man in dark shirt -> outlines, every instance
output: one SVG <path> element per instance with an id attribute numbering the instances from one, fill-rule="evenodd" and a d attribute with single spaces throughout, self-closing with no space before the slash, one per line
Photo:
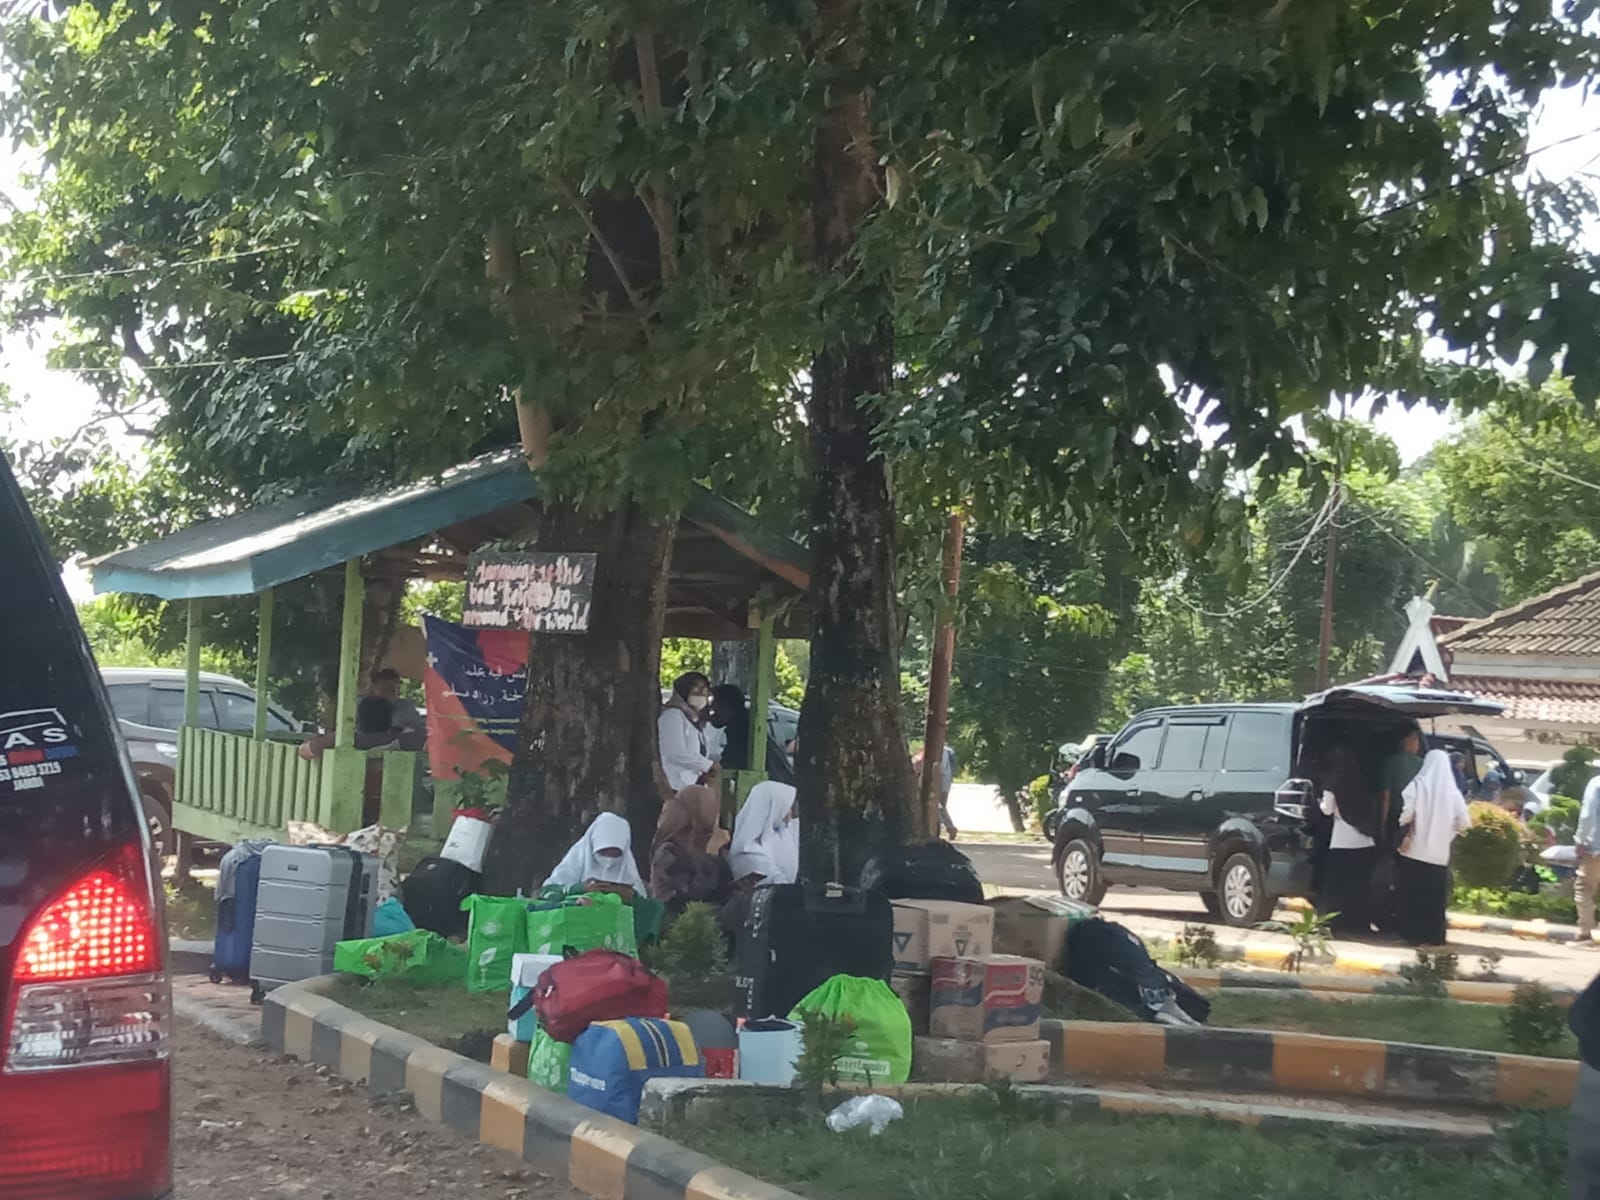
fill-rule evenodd
<path id="1" fill-rule="evenodd" d="M 1383 827 L 1386 832 L 1396 829 L 1403 804 L 1403 791 L 1416 777 L 1422 766 L 1422 737 L 1419 729 L 1413 728 L 1403 736 L 1395 750 L 1382 762 L 1379 787 Z"/>
<path id="2" fill-rule="evenodd" d="M 1569 1009 L 1569 1023 L 1578 1040 L 1580 1058 L 1579 1077 L 1571 1112 L 1569 1135 L 1569 1193 L 1571 1200 L 1600 1200 L 1600 977 L 1596 977 Z"/>

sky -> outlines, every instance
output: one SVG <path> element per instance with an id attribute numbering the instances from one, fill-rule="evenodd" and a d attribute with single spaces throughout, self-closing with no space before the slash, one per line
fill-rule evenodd
<path id="1" fill-rule="evenodd" d="M 71 373 L 47 368 L 44 355 L 51 331 L 43 330 L 30 340 L 9 332 L 0 337 L 0 382 L 8 386 L 14 406 L 11 413 L 0 411 L 0 436 L 12 437 L 25 434 L 31 441 L 66 435 L 86 422 L 93 413 L 93 393 Z M 1535 149 L 1530 168 L 1549 180 L 1563 180 L 1587 171 L 1600 161 L 1600 100 L 1588 102 L 1577 88 L 1549 92 L 1535 118 L 1531 141 Z M 1394 406 L 1376 416 L 1375 425 L 1397 443 L 1403 460 L 1408 464 L 1425 455 L 1456 426 L 1450 416 L 1423 409 L 1406 411 Z M 8 144 L 0 143 L 0 191 L 16 203 L 27 204 L 27 195 L 19 176 L 27 167 Z M 139 443 L 123 440 L 120 444 L 135 457 L 141 452 Z M 1587 232 L 1585 240 L 1600 243 L 1600 227 Z"/>

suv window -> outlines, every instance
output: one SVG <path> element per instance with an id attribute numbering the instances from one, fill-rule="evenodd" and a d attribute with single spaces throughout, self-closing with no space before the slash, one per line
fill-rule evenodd
<path id="1" fill-rule="evenodd" d="M 1127 771 L 1153 768 L 1158 760 L 1162 741 L 1163 723 L 1159 719 L 1139 724 L 1125 732 L 1111 747 L 1106 760 L 1109 768 L 1118 771 Z"/>
<path id="2" fill-rule="evenodd" d="M 223 730 L 248 732 L 254 729 L 255 707 L 255 700 L 238 692 L 219 690 L 214 694 L 219 726 Z"/>
<path id="3" fill-rule="evenodd" d="M 146 683 L 121 683 L 107 686 L 106 690 L 115 714 L 119 719 L 142 725 L 150 725 L 150 689 Z"/>
<path id="4" fill-rule="evenodd" d="M 176 730 L 182 727 L 184 714 L 184 689 L 158 686 L 151 689 L 151 724 L 157 728 Z M 213 692 L 203 687 L 200 692 L 198 721 L 199 727 L 218 728 L 216 716 L 212 701 Z"/>
<path id="5" fill-rule="evenodd" d="M 1199 770 L 1204 759 L 1208 735 L 1213 729 L 1223 732 L 1220 726 L 1211 724 L 1173 722 L 1168 723 L 1166 738 L 1161 752 L 1160 769 L 1164 771 L 1190 771 Z"/>
<path id="6" fill-rule="evenodd" d="M 1286 750 L 1284 719 L 1277 713 L 1241 712 L 1233 715 L 1229 725 L 1228 741 L 1223 760 L 1223 770 L 1244 772 L 1269 771 L 1284 765 Z"/>

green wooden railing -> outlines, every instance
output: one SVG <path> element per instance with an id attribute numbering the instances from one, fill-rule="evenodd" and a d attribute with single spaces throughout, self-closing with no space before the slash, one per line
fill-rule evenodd
<path id="1" fill-rule="evenodd" d="M 405 828 L 409 826 L 418 755 L 412 752 L 329 749 L 318 759 L 301 758 L 296 743 L 254 739 L 250 735 L 188 726 L 179 732 L 179 754 L 173 820 L 174 828 L 204 839 L 232 842 L 245 837 L 282 836 L 290 821 L 306 821 L 342 835 L 362 826 L 369 764 L 376 763 L 382 774 L 379 820 L 388 827 Z"/>

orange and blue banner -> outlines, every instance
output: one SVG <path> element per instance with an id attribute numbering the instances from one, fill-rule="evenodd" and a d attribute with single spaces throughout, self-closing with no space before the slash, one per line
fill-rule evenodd
<path id="1" fill-rule="evenodd" d="M 426 655 L 424 686 L 426 697 L 427 742 L 433 776 L 443 780 L 478 773 L 490 762 L 509 764 L 515 749 L 517 728 L 527 684 L 527 663 L 530 635 L 524 630 L 471 628 L 425 614 L 423 621 Z"/>

